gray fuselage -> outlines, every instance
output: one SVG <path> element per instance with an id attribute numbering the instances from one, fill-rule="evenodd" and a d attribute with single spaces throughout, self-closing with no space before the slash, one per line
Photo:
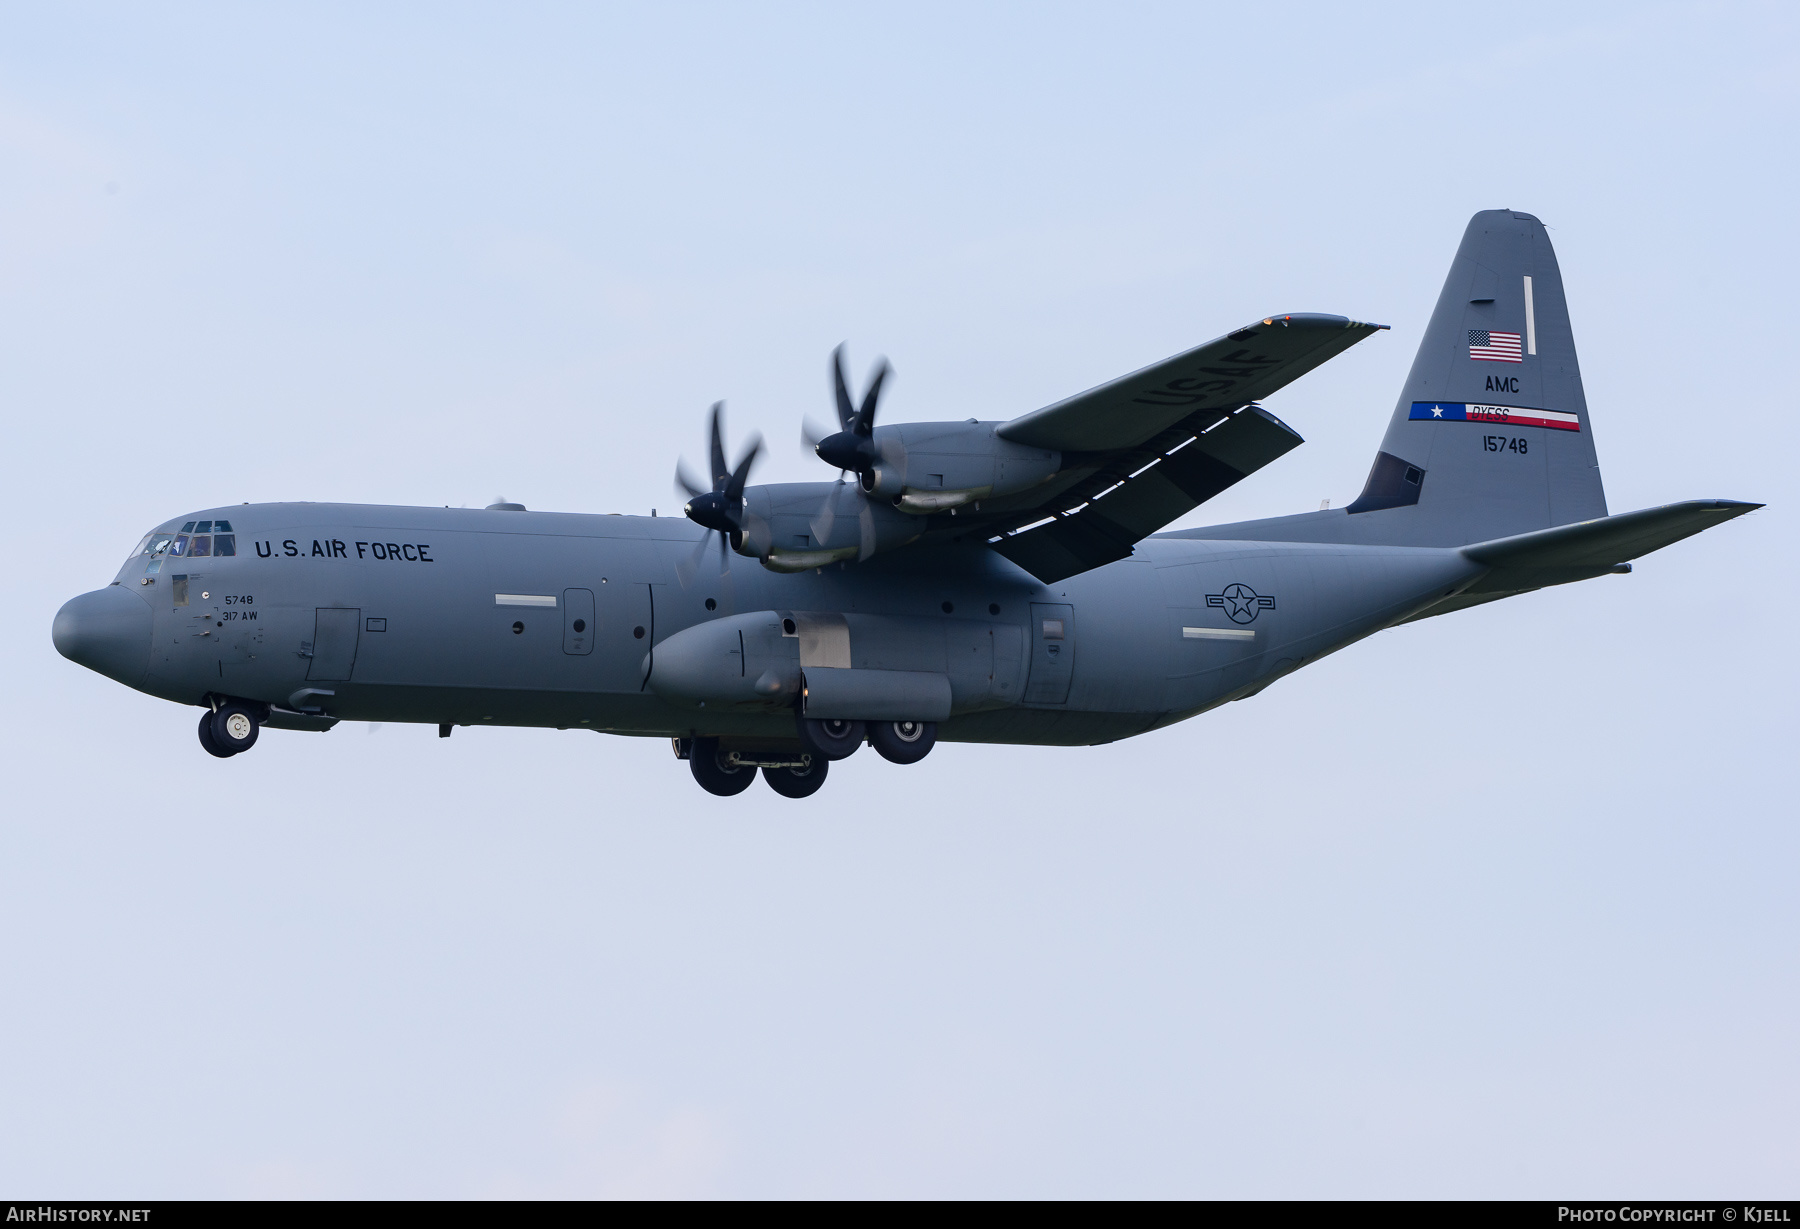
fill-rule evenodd
<path id="1" fill-rule="evenodd" d="M 684 519 L 334 504 L 261 504 L 201 511 L 172 522 L 230 518 L 237 554 L 204 558 L 133 556 L 106 597 L 116 629 L 141 625 L 125 594 L 149 607 L 145 653 L 114 644 L 104 672 L 147 693 L 189 705 L 228 695 L 355 720 L 580 728 L 635 735 L 791 738 L 793 701 L 754 706 L 674 702 L 654 689 L 655 652 L 684 631 L 743 612 L 827 613 L 849 629 L 850 667 L 948 674 L 954 702 L 939 736 L 946 740 L 1065 745 L 1103 743 L 1171 723 L 1256 691 L 1281 675 L 1420 611 L 1472 582 L 1485 570 L 1453 549 L 1161 538 L 1140 542 L 1134 557 L 1046 586 L 980 545 L 909 560 L 906 552 L 784 576 L 736 556 L 725 579 L 711 550 L 685 587 L 677 568 L 693 556 L 701 530 Z"/>

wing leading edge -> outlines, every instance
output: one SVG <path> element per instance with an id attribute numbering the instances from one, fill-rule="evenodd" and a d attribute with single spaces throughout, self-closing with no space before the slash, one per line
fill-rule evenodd
<path id="1" fill-rule="evenodd" d="M 1333 315 L 1298 313 L 1267 318 L 1197 347 L 1004 424 L 997 434 L 1015 442 L 1067 452 L 1104 452 L 1138 447 L 1189 417 L 1209 409 L 1224 411 L 1264 398 L 1383 327 Z"/>

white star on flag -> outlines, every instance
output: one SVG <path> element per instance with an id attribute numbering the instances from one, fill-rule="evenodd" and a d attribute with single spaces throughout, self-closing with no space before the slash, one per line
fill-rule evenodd
<path id="1" fill-rule="evenodd" d="M 1442 411 L 1441 406 L 1433 405 L 1432 410 L 1434 418 L 1442 418 Z"/>

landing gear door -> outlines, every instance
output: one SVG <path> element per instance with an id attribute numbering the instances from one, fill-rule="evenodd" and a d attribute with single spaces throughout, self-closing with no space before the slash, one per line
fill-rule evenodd
<path id="1" fill-rule="evenodd" d="M 1075 629 L 1072 606 L 1065 604 L 1033 603 L 1031 607 L 1032 654 L 1024 702 L 1028 704 L 1062 704 L 1066 702 L 1072 678 L 1075 649 Z"/>
<path id="2" fill-rule="evenodd" d="M 563 652 L 572 655 L 587 655 L 592 653 L 595 641 L 595 602 L 592 590 L 584 589 L 564 589 L 563 594 L 563 605 L 565 618 Z"/>
<path id="3" fill-rule="evenodd" d="M 351 677 L 356 656 L 361 622 L 361 609 L 316 608 L 316 622 L 307 677 L 308 681 L 348 681 Z"/>

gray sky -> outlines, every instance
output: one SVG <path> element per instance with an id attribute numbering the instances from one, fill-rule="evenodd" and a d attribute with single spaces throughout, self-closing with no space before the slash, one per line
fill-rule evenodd
<path id="1" fill-rule="evenodd" d="M 1794 1196 L 1800 1180 L 1795 774 L 1793 293 L 1800 27 L 1782 5 L 1026 6 L 204 8 L 10 5 L 0 17 L 0 390 L 16 550 L 0 611 L 9 649 L 0 852 L 0 1189 L 20 1195 L 1049 1195 Z M 705 405 L 727 397 L 734 439 L 758 427 L 775 445 L 759 480 L 826 477 L 798 446 L 800 416 L 829 417 L 828 350 L 893 359 L 889 420 L 1014 416 L 1275 311 L 1326 310 L 1394 325 L 1270 401 L 1309 443 L 1183 523 L 1290 513 L 1355 497 L 1468 215 L 1495 206 L 1538 213 L 1559 248 L 1611 509 L 1706 496 L 1772 505 L 1610 577 L 1384 633 L 1217 713 L 1123 744 L 1079 750 L 945 746 L 908 771 L 858 755 L 811 801 L 703 795 L 663 743 L 543 731 L 344 726 L 326 736 L 277 733 L 229 763 L 201 753 L 191 712 L 130 692 L 55 655 L 48 627 L 62 600 L 105 583 L 142 532 L 183 510 L 249 500 L 305 499 L 669 513 L 676 455 L 701 456 Z"/>

